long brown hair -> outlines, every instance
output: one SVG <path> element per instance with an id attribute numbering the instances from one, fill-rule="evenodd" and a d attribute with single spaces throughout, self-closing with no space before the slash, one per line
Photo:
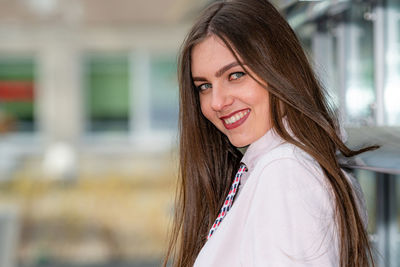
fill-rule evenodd
<path id="1" fill-rule="evenodd" d="M 171 259 L 174 266 L 191 266 L 206 240 L 207 233 L 217 215 L 226 195 L 242 155 L 217 128 L 202 115 L 200 108 L 199 95 L 194 86 L 191 74 L 191 52 L 193 47 L 210 35 L 218 36 L 226 44 L 243 68 L 250 68 L 265 84 L 270 96 L 270 110 L 272 127 L 282 138 L 304 150 L 318 161 L 332 190 L 335 201 L 335 217 L 339 235 L 340 266 L 374 266 L 368 235 L 360 217 L 352 188 L 340 168 L 337 158 L 337 150 L 347 158 L 377 147 L 370 147 L 355 151 L 348 148 L 338 135 L 339 125 L 332 109 L 325 98 L 325 93 L 315 76 L 294 32 L 277 10 L 267 0 L 234 0 L 225 2 L 216 2 L 203 11 L 184 41 L 179 60 L 178 72 L 180 88 L 180 110 L 179 114 L 180 146 L 180 176 L 175 213 L 174 225 L 164 265 Z M 295 137 L 289 134 L 283 124 L 282 117 L 286 117 L 287 122 Z"/>

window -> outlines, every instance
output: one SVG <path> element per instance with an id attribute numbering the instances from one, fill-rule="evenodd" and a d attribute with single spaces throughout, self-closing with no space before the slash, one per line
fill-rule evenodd
<path id="1" fill-rule="evenodd" d="M 9 132 L 31 132 L 35 130 L 34 109 L 34 95 L 35 65 L 32 58 L 12 57 L 0 57 L 0 133 Z"/>
<path id="2" fill-rule="evenodd" d="M 386 67 L 386 82 L 384 91 L 385 113 L 386 120 L 388 125 L 400 125 L 400 106 L 399 102 L 400 96 L 400 24 L 400 4 L 398 0 L 388 0 L 387 2 L 386 17 L 385 15 L 386 21 L 386 51 L 385 55 Z"/>
<path id="3" fill-rule="evenodd" d="M 127 55 L 113 54 L 108 55 L 91 55 L 86 58 L 85 63 L 85 69 L 87 112 L 87 122 L 88 130 L 92 132 L 123 132 L 128 131 L 129 121 L 129 61 Z"/>
<path id="4" fill-rule="evenodd" d="M 133 140 L 140 140 L 151 139 L 153 144 L 157 145 L 155 138 L 167 139 L 171 137 L 171 133 L 177 131 L 178 111 L 178 89 L 175 54 L 145 51 L 134 51 L 130 53 L 110 54 L 90 54 L 86 56 L 84 72 L 86 84 L 86 118 L 87 130 L 92 133 L 116 133 L 131 136 Z"/>
<path id="5" fill-rule="evenodd" d="M 367 212 L 368 216 L 368 234 L 372 235 L 376 234 L 377 229 L 376 224 L 376 196 L 377 190 L 376 186 L 377 176 L 375 172 L 363 170 L 355 170 L 354 173 L 361 186 L 364 196 L 366 203 Z"/>
<path id="6" fill-rule="evenodd" d="M 375 122 L 375 116 L 374 112 L 376 99 L 374 85 L 374 57 L 373 34 L 373 24 L 371 20 L 367 19 L 366 15 L 371 12 L 371 3 L 353 3 L 348 11 L 348 21 L 345 26 L 344 37 L 346 41 L 345 58 L 346 59 L 345 94 L 346 120 L 347 124 L 352 125 L 373 125 Z"/>
<path id="7" fill-rule="evenodd" d="M 156 129 L 177 129 L 178 111 L 178 99 L 177 68 L 175 58 L 169 55 L 154 55 L 151 60 L 151 98 L 151 128 Z"/>

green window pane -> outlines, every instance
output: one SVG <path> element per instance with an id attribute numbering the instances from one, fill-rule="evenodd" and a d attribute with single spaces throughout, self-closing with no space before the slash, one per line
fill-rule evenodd
<path id="1" fill-rule="evenodd" d="M 129 66 L 128 57 L 124 55 L 111 55 L 107 56 L 92 56 L 87 59 L 86 66 L 87 90 L 88 94 L 87 98 L 89 123 L 89 130 L 94 131 L 126 131 L 128 128 L 129 104 Z"/>
<path id="2" fill-rule="evenodd" d="M 35 65 L 32 58 L 10 57 L 0 58 L 0 132 L 28 132 L 34 130 L 34 95 Z"/>

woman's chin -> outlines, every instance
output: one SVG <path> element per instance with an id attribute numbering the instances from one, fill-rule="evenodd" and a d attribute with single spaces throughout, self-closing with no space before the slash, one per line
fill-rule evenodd
<path id="1" fill-rule="evenodd" d="M 240 148 L 248 146 L 251 143 L 247 142 L 245 141 L 247 140 L 242 140 L 232 139 L 230 138 L 229 140 L 233 146 L 238 147 L 236 148 Z"/>

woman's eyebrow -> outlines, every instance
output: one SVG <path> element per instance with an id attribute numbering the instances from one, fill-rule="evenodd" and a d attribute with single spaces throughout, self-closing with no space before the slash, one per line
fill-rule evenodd
<path id="1" fill-rule="evenodd" d="M 192 77 L 193 81 L 207 81 L 207 79 L 203 77 Z"/>
<path id="2" fill-rule="evenodd" d="M 236 61 L 226 65 L 219 70 L 215 73 L 215 76 L 218 77 L 222 76 L 224 72 L 225 72 L 231 68 L 235 67 L 236 66 L 241 65 Z"/>
<path id="3" fill-rule="evenodd" d="M 223 74 L 224 73 L 231 68 L 235 67 L 236 66 L 241 65 L 236 61 L 231 63 L 230 63 L 224 66 L 217 71 L 216 70 L 215 76 L 217 77 L 221 77 Z M 193 81 L 207 81 L 207 79 L 203 77 L 192 77 Z"/>

